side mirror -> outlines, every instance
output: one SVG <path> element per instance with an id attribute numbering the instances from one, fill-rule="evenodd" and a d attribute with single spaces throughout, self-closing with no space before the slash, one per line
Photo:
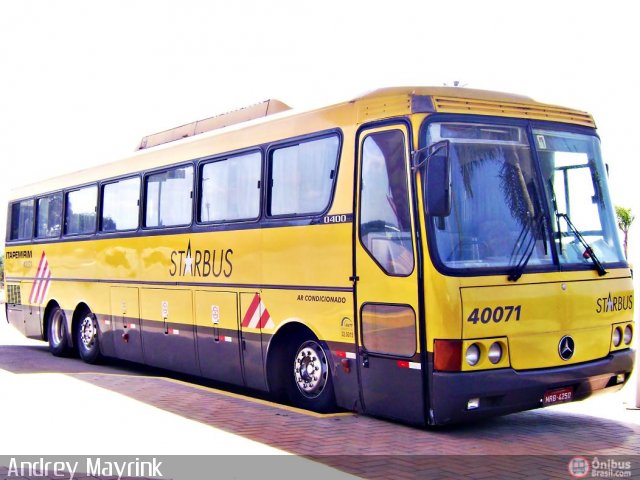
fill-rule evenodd
<path id="1" fill-rule="evenodd" d="M 423 196 L 425 204 L 425 211 L 427 215 L 439 217 L 446 217 L 450 215 L 451 211 L 451 167 L 449 155 L 449 140 L 444 140 L 436 143 L 428 147 L 428 154 L 425 162 L 427 167 L 424 169 L 423 188 Z"/>

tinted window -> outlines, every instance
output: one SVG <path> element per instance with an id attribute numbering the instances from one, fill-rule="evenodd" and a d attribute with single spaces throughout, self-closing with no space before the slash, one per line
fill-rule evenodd
<path id="1" fill-rule="evenodd" d="M 69 235 L 91 233 L 95 232 L 96 223 L 97 197 L 97 186 L 91 186 L 67 193 L 66 198 L 65 233 Z"/>
<path id="2" fill-rule="evenodd" d="M 400 130 L 392 130 L 369 135 L 363 142 L 360 219 L 360 237 L 363 245 L 384 271 L 392 275 L 407 275 L 412 272 L 414 262 L 406 167 L 404 135 Z"/>
<path id="3" fill-rule="evenodd" d="M 106 232 L 113 231 L 131 230 L 138 228 L 139 210 L 140 186 L 140 179 L 136 177 L 108 184 L 103 187 L 102 207 L 101 230 Z"/>
<path id="4" fill-rule="evenodd" d="M 271 186 L 269 210 L 269 215 L 282 215 L 320 213 L 327 208 L 330 198 L 335 178 L 339 144 L 338 136 L 324 138 L 310 141 L 277 149 L 271 154 L 270 174 Z"/>
<path id="5" fill-rule="evenodd" d="M 145 226 L 150 227 L 163 227 L 191 224 L 192 212 L 193 166 L 186 166 L 155 174 L 149 175 L 146 179 L 146 193 Z"/>
<path id="6" fill-rule="evenodd" d="M 29 199 L 14 203 L 11 206 L 10 231 L 9 240 L 22 240 L 31 238 L 33 227 L 33 219 L 34 215 L 33 208 L 34 203 L 32 199 Z"/>
<path id="7" fill-rule="evenodd" d="M 374 304 L 368 304 L 362 307 L 362 335 L 365 348 L 370 352 L 389 354 L 410 357 L 414 355 L 417 347 L 415 313 L 410 306 Z"/>
<path id="8" fill-rule="evenodd" d="M 258 151 L 249 154 L 225 159 L 204 165 L 202 169 L 201 187 L 202 191 L 200 206 L 199 221 L 206 222 L 226 221 L 248 219 L 253 219 L 259 217 L 260 199 L 261 155 Z"/>
<path id="9" fill-rule="evenodd" d="M 37 200 L 37 220 L 36 237 L 41 238 L 58 238 L 61 232 L 62 208 L 62 193 L 56 193 Z"/>

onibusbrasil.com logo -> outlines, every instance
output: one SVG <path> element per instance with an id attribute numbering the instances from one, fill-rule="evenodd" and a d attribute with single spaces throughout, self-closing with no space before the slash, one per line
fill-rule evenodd
<path id="1" fill-rule="evenodd" d="M 602 458 L 594 457 L 590 460 L 582 456 L 576 456 L 569 461 L 568 466 L 568 470 L 571 476 L 575 478 L 631 478 L 631 461 L 609 458 Z"/>

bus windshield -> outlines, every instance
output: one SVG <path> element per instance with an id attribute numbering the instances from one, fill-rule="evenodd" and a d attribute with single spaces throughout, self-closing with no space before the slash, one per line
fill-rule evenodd
<path id="1" fill-rule="evenodd" d="M 602 263 L 615 263 L 624 261 L 606 181 L 606 171 L 600 156 L 599 139 L 594 136 L 566 132 L 533 129 L 534 141 L 541 167 L 542 174 L 553 219 L 552 226 L 560 263 L 564 265 L 589 265 L 592 259 L 580 239 L 580 235 Z"/>
<path id="2" fill-rule="evenodd" d="M 533 130 L 534 146 L 530 144 L 527 130 L 524 126 L 446 122 L 429 124 L 427 144 L 449 139 L 452 180 L 452 207 L 450 216 L 432 218 L 438 260 L 449 269 L 468 270 L 485 269 L 490 273 L 506 273 L 516 281 L 525 269 L 540 269 L 558 262 L 565 267 L 592 266 L 592 261 L 579 238 L 580 234 L 603 263 L 624 262 L 618 239 L 607 189 L 596 137 L 553 130 Z M 541 161 L 540 170 L 533 164 L 536 157 Z M 544 178 L 539 180 L 539 170 Z M 576 227 L 571 228 L 567 219 Z"/>

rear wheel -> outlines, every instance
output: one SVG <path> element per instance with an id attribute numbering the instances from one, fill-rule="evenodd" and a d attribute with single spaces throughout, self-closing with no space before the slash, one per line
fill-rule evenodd
<path id="1" fill-rule="evenodd" d="M 335 409 L 335 402 L 333 385 L 329 363 L 324 350 L 317 339 L 306 336 L 300 336 L 292 343 L 286 358 L 286 371 L 288 375 L 288 380 L 286 386 L 289 399 L 293 405 L 318 412 L 326 412 Z"/>
<path id="2" fill-rule="evenodd" d="M 70 350 L 67 335 L 67 326 L 66 316 L 63 310 L 58 306 L 54 306 L 49 315 L 48 329 L 49 351 L 55 356 L 66 356 Z"/>
<path id="3" fill-rule="evenodd" d="M 80 320 L 76 329 L 76 342 L 80 356 L 85 363 L 93 364 L 98 363 L 102 358 L 99 347 L 98 322 L 94 314 L 88 309 L 81 311 Z"/>

